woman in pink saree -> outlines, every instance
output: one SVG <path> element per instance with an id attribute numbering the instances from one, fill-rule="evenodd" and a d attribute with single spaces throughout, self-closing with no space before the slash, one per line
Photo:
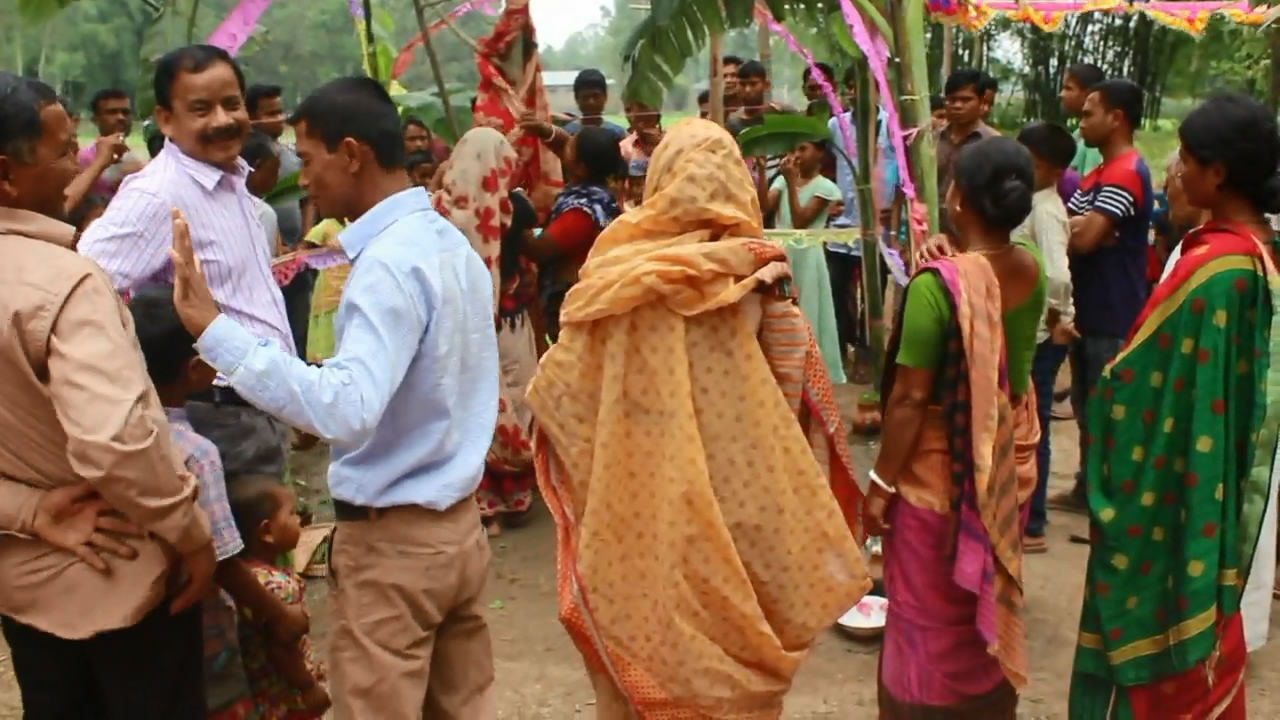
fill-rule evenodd
<path id="1" fill-rule="evenodd" d="M 1026 150 L 1009 138 L 991 138 L 964 149 L 955 164 L 955 180 L 946 197 L 960 252 L 923 265 L 908 287 L 904 313 L 896 327 L 884 387 L 887 399 L 882 448 L 872 473 L 872 485 L 866 508 L 867 530 L 885 538 L 885 583 L 890 602 L 880 668 L 880 720 L 1015 720 L 1018 693 L 1027 677 L 1022 607 L 1022 507 L 1034 482 L 1034 471 L 1020 483 L 1016 434 L 1019 416 L 1034 422 L 1035 414 L 1014 411 L 1026 403 L 1036 331 L 1045 301 L 1045 281 L 1037 249 L 1010 241 L 1010 234 L 1030 213 L 1033 182 L 1032 162 Z"/>

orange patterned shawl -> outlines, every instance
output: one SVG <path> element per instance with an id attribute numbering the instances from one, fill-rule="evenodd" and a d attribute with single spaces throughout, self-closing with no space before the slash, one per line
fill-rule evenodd
<path id="1" fill-rule="evenodd" d="M 791 300 L 763 295 L 758 270 L 786 256 L 763 238 L 754 186 L 733 140 L 723 129 L 704 120 L 687 120 L 675 126 L 652 157 L 644 205 L 618 218 L 599 238 L 562 308 L 560 341 L 546 353 L 527 396 L 536 420 L 535 461 L 540 489 L 557 522 L 560 617 L 595 677 L 606 679 L 638 718 L 776 718 L 797 668 L 818 635 L 870 588 L 860 549 L 861 492 L 852 480 L 847 445 L 822 360 L 803 316 Z"/>

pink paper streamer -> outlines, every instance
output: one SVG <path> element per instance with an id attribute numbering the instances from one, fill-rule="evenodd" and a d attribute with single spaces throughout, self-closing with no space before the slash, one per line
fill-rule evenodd
<path id="1" fill-rule="evenodd" d="M 241 0 L 207 38 L 206 43 L 223 49 L 234 57 L 255 30 L 261 17 L 271 4 L 273 0 Z"/>
<path id="2" fill-rule="evenodd" d="M 797 39 L 762 6 L 756 5 L 756 16 L 765 22 L 770 31 L 779 36 L 791 51 L 799 55 L 806 61 L 812 77 L 816 79 L 820 86 L 824 96 L 837 120 L 846 152 L 852 160 L 858 151 L 855 143 L 851 125 L 840 102 L 838 95 L 824 74 L 817 66 L 816 60 L 810 51 L 799 43 Z"/>
<path id="3" fill-rule="evenodd" d="M 895 152 L 901 186 L 905 197 L 910 201 L 916 201 L 916 191 L 908 167 L 904 134 L 892 90 L 887 79 L 888 51 L 885 40 L 877 35 L 873 38 L 851 0 L 840 0 L 842 13 L 856 44 L 862 51 L 867 59 L 869 67 L 876 82 L 882 106 L 886 116 L 886 123 Z"/>
<path id="4" fill-rule="evenodd" d="M 296 251 L 276 258 L 272 261 L 271 268 L 276 283 L 281 287 L 288 285 L 301 270 L 308 267 L 317 270 L 321 270 L 351 263 L 346 254 L 339 250 L 324 248 L 320 249 Z"/>

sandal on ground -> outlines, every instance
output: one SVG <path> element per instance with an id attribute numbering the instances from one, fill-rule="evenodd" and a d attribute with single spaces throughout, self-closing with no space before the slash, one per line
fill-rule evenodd
<path id="1" fill-rule="evenodd" d="M 1086 501 L 1071 491 L 1063 491 L 1052 496 L 1047 499 L 1047 506 L 1052 509 L 1080 514 L 1088 514 L 1088 505 Z"/>
<path id="2" fill-rule="evenodd" d="M 1042 554 L 1048 551 L 1047 539 L 1043 536 L 1036 536 L 1024 535 L 1023 540 L 1023 554 Z"/>

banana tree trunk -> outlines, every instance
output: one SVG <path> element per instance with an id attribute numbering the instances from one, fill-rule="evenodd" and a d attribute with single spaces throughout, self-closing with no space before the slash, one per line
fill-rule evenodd
<path id="1" fill-rule="evenodd" d="M 722 38 L 720 34 L 712 34 L 710 38 L 709 49 L 710 74 L 709 79 L 710 105 L 710 119 L 721 126 L 725 125 L 724 85 L 722 65 Z"/>
<path id="2" fill-rule="evenodd" d="M 936 139 L 930 128 L 928 65 L 926 56 L 927 40 L 925 32 L 926 10 L 923 0 L 912 0 L 902 4 L 894 13 L 896 44 L 901 64 L 899 76 L 899 111 L 904 128 L 922 127 L 909 147 L 910 174 L 917 191 L 917 201 L 925 204 L 928 210 L 929 233 L 937 233 L 939 225 L 939 193 L 936 168 Z"/>

